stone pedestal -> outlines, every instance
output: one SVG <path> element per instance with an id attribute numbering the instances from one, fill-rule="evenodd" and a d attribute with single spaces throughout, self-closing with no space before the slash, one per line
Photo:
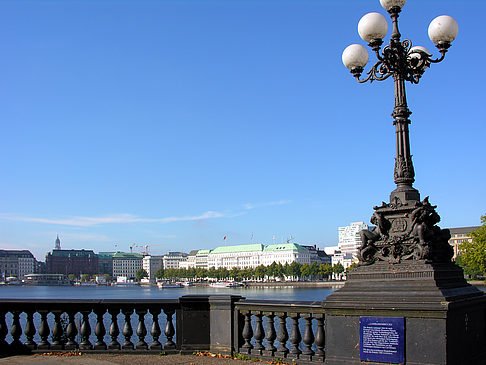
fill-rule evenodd
<path id="1" fill-rule="evenodd" d="M 486 364 L 486 320 L 485 316 L 486 300 L 484 293 L 464 280 L 462 269 L 451 263 L 428 263 L 422 260 L 416 261 L 411 260 L 396 264 L 380 262 L 367 266 L 361 266 L 349 273 L 345 286 L 331 295 L 322 304 L 327 309 L 325 321 L 326 331 L 326 364 L 363 364 L 360 360 L 360 348 L 359 327 L 360 317 L 403 317 L 405 324 L 404 338 L 405 350 L 405 364 L 425 364 L 429 365 L 450 364 Z"/>

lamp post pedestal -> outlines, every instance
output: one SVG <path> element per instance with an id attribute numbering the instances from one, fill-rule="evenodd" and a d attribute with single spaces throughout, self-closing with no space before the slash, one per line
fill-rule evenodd
<path id="1" fill-rule="evenodd" d="M 403 341 L 403 364 L 426 364 L 430 365 L 457 364 L 486 364 L 486 349 L 484 345 L 486 340 L 485 311 L 486 298 L 482 292 L 464 280 L 462 269 L 452 263 L 429 263 L 424 260 L 416 260 L 393 264 L 380 262 L 367 266 L 361 266 L 349 273 L 345 286 L 331 295 L 322 303 L 326 311 L 326 364 L 360 364 L 364 361 L 363 352 L 363 329 L 362 321 L 367 318 L 398 319 L 403 321 L 403 332 L 397 335 L 397 341 Z M 378 346 L 376 352 L 383 351 Z"/>

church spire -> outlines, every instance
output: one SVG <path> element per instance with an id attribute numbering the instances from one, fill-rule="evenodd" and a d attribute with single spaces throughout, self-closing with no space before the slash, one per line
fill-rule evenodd
<path id="1" fill-rule="evenodd" d="M 53 249 L 58 250 L 62 249 L 61 248 L 60 241 L 58 234 L 57 233 L 57 237 L 55 241 L 55 248 Z"/>

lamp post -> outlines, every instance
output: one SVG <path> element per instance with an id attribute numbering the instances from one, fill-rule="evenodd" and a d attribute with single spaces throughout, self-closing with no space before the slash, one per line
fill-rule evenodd
<path id="1" fill-rule="evenodd" d="M 385 17 L 377 13 L 366 14 L 359 22 L 358 32 L 376 54 L 377 60 L 363 79 L 361 75 L 369 57 L 365 48 L 357 44 L 347 47 L 343 53 L 343 62 L 360 83 L 385 80 L 393 76 L 395 88 L 395 106 L 392 114 L 396 131 L 396 156 L 394 172 L 395 189 L 390 196 L 390 202 L 375 206 L 371 221 L 377 227 L 359 232 L 362 244 L 358 252 L 359 266 L 348 272 L 345 285 L 326 298 L 322 305 L 326 311 L 326 365 L 376 363 L 445 365 L 446 364 L 486 364 L 486 310 L 486 294 L 466 282 L 462 269 L 452 262 L 453 250 L 448 243 L 450 232 L 437 226 L 440 218 L 426 196 L 421 202 L 419 192 L 413 186 L 415 175 L 411 158 L 409 136 L 410 112 L 406 101 L 405 82 L 418 83 L 425 70 L 433 64 L 442 61 L 457 33 L 457 22 L 450 17 L 441 16 L 433 20 L 429 27 L 429 35 L 441 54 L 436 60 L 425 47 L 413 47 L 409 40 L 402 40 L 398 27 L 398 16 L 406 0 L 379 0 L 392 19 L 393 28 L 389 44 L 381 49 L 388 27 Z"/>
<path id="2" fill-rule="evenodd" d="M 395 105 L 392 115 L 396 131 L 396 154 L 394 172 L 394 181 L 397 188 L 390 194 L 390 204 L 384 203 L 379 207 L 374 207 L 375 211 L 370 221 L 378 227 L 373 231 L 361 231 L 362 245 L 358 256 L 361 264 L 371 264 L 377 261 L 387 261 L 393 263 L 411 259 L 424 259 L 439 262 L 451 262 L 452 252 L 447 242 L 450 236 L 448 230 L 442 230 L 435 225 L 441 219 L 435 211 L 436 206 L 429 205 L 428 197 L 421 201 L 419 191 L 413 187 L 415 176 L 411 155 L 409 137 L 410 111 L 407 105 L 405 83 L 418 84 L 422 75 L 431 64 L 442 62 L 458 31 L 458 24 L 452 17 L 444 15 L 436 18 L 431 22 L 428 31 L 430 39 L 436 44 L 441 56 L 434 59 L 428 50 L 421 46 L 412 46 L 412 42 L 407 39 L 402 41 L 398 25 L 399 14 L 407 0 L 380 0 L 381 5 L 386 9 L 392 20 L 392 32 L 389 43 L 382 50 L 383 38 L 387 35 L 388 25 L 386 18 L 381 13 L 369 13 L 362 17 L 358 25 L 358 32 L 362 39 L 366 41 L 378 59 L 364 78 L 360 78 L 369 58 L 366 48 L 358 44 L 352 44 L 345 49 L 342 55 L 342 61 L 359 83 L 383 81 L 393 76 L 395 95 Z"/>

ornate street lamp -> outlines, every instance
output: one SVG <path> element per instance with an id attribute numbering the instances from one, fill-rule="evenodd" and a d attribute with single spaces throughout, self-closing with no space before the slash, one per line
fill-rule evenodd
<path id="1" fill-rule="evenodd" d="M 449 230 L 442 230 L 435 225 L 441 220 L 434 207 L 428 202 L 428 197 L 421 201 L 419 191 L 413 187 L 415 176 L 410 150 L 409 134 L 410 112 L 407 105 L 405 86 L 406 81 L 417 84 L 424 72 L 431 64 L 441 62 L 458 33 L 458 24 L 452 17 L 444 15 L 436 18 L 430 23 L 428 31 L 430 39 L 435 43 L 441 55 L 439 58 L 433 58 L 431 54 L 424 46 L 412 46 L 412 42 L 407 39 L 402 41 L 398 26 L 398 16 L 407 0 L 380 0 L 381 5 L 386 9 L 392 20 L 393 28 L 389 44 L 382 49 L 383 40 L 388 30 L 388 24 L 384 16 L 379 13 L 369 13 L 362 17 L 358 25 L 358 32 L 362 39 L 366 41 L 377 57 L 377 61 L 363 79 L 361 76 L 369 58 L 366 48 L 358 44 L 352 44 L 345 49 L 342 55 L 342 61 L 359 83 L 382 81 L 392 76 L 395 87 L 395 106 L 392 114 L 396 131 L 396 155 L 394 171 L 394 181 L 397 186 L 390 196 L 390 202 L 377 207 L 370 221 L 377 226 L 374 231 L 361 231 L 362 245 L 358 254 L 361 264 L 371 264 L 377 261 L 385 261 L 391 263 L 397 263 L 403 260 L 425 260 L 435 262 L 450 262 L 453 252 L 448 242 L 450 235 Z"/>
<path id="2" fill-rule="evenodd" d="M 376 13 L 367 14 L 359 21 L 358 32 L 376 54 L 377 60 L 365 77 L 360 78 L 369 57 L 365 47 L 355 44 L 347 47 L 343 53 L 343 62 L 360 83 L 384 80 L 392 76 L 395 84 L 395 107 L 392 114 L 396 131 L 396 156 L 394 172 L 395 189 L 390 196 L 390 202 L 375 207 L 370 221 L 376 226 L 372 231 L 364 230 L 360 232 L 362 244 L 358 253 L 360 265 L 347 273 L 346 284 L 326 298 L 321 304 L 325 310 L 326 344 L 326 365 L 352 364 L 359 365 L 364 362 L 404 364 L 477 364 L 486 358 L 486 294 L 466 282 L 462 269 L 451 261 L 453 250 L 448 243 L 450 232 L 437 226 L 440 218 L 426 197 L 421 201 L 419 192 L 413 186 L 415 176 L 411 158 L 408 127 L 410 112 L 406 103 L 405 82 L 418 83 L 425 70 L 432 64 L 442 61 L 458 30 L 457 22 L 449 16 L 441 16 L 433 20 L 429 27 L 429 35 L 442 56 L 435 59 L 425 47 L 413 47 L 409 40 L 402 40 L 398 28 L 398 16 L 406 0 L 379 0 L 392 19 L 393 29 L 389 44 L 380 49 L 389 26 L 383 15 Z"/>

